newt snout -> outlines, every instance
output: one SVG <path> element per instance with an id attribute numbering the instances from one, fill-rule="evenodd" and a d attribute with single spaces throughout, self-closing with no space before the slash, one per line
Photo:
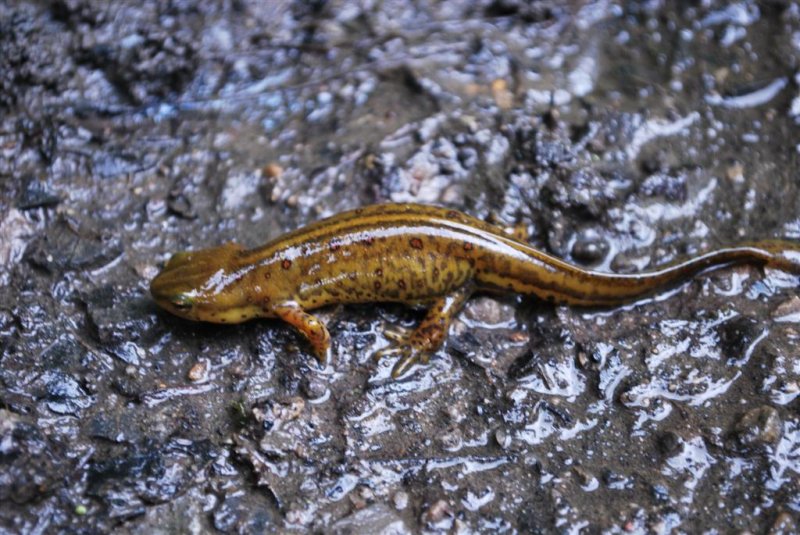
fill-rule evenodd
<path id="1" fill-rule="evenodd" d="M 260 308 L 252 306 L 240 281 L 250 269 L 240 269 L 238 259 L 243 248 L 235 244 L 226 244 L 222 246 L 197 251 L 176 253 L 169 259 L 161 272 L 151 281 L 150 292 L 157 304 L 175 315 L 186 319 L 219 323 L 233 323 L 243 321 L 260 315 Z"/>

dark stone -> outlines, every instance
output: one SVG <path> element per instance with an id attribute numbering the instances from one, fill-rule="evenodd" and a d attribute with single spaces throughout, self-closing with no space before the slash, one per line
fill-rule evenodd
<path id="1" fill-rule="evenodd" d="M 193 219 L 197 218 L 197 213 L 190 198 L 185 191 L 174 189 L 169 194 L 167 201 L 167 206 L 170 212 L 185 219 Z"/>
<path id="2" fill-rule="evenodd" d="M 61 201 L 60 197 L 49 191 L 43 183 L 33 177 L 29 177 L 25 182 L 25 186 L 20 192 L 17 198 L 16 207 L 21 210 L 25 210 L 37 208 L 49 208 L 57 205 Z"/>
<path id="3" fill-rule="evenodd" d="M 33 424 L 23 421 L 22 417 L 0 408 L 0 503 L 7 504 L 11 503 L 24 504 L 37 501 L 47 496 L 63 485 L 63 478 L 73 467 L 62 444 L 48 438 Z"/>
<path id="4" fill-rule="evenodd" d="M 74 376 L 58 371 L 45 371 L 37 381 L 40 391 L 40 395 L 50 410 L 58 414 L 67 414 L 76 415 L 93 404 L 93 399 L 85 390 Z"/>
<path id="5" fill-rule="evenodd" d="M 669 457 L 677 453 L 681 448 L 684 441 L 679 435 L 671 431 L 667 431 L 658 438 L 657 446 L 662 455 Z"/>
<path id="6" fill-rule="evenodd" d="M 737 316 L 723 323 L 718 328 L 718 332 L 723 355 L 730 360 L 741 360 L 749 347 L 760 334 L 763 328 L 758 320 L 752 317 L 746 316 Z"/>
<path id="7" fill-rule="evenodd" d="M 151 441 L 130 447 L 119 455 L 95 460 L 88 472 L 88 494 L 102 499 L 109 507 L 111 516 L 124 517 L 139 514 L 145 504 L 162 503 L 167 502 L 186 490 L 215 455 L 207 441 L 193 441 L 185 439 L 174 439 L 162 444 Z"/>
<path id="8" fill-rule="evenodd" d="M 65 371 L 76 369 L 80 366 L 82 359 L 86 352 L 85 350 L 74 337 L 70 336 L 60 338 L 44 350 L 40 356 L 40 360 L 46 369 L 51 370 L 55 369 Z"/>
<path id="9" fill-rule="evenodd" d="M 126 344 L 138 339 L 150 331 L 159 321 L 154 304 L 149 297 L 144 297 L 125 292 L 121 293 L 109 286 L 101 286 L 93 290 L 82 298 L 86 306 L 93 333 L 100 342 L 115 344 L 114 355 L 133 365 L 141 352 Z M 131 349 L 136 355 L 132 354 Z"/>
<path id="10" fill-rule="evenodd" d="M 157 97 L 163 98 L 181 90 L 191 79 L 198 66 L 194 43 L 187 32 L 174 28 L 169 30 L 152 27 L 138 27 L 133 35 L 138 39 L 127 39 L 125 43 L 116 42 L 92 44 L 81 51 L 79 58 L 81 62 L 103 71 L 108 79 L 122 96 L 132 103 L 138 104 L 147 103 Z"/>
<path id="11" fill-rule="evenodd" d="M 54 273 L 83 269 L 97 268 L 110 262 L 122 253 L 122 248 L 118 237 L 105 236 L 86 227 L 73 220 L 61 217 L 55 224 L 49 226 L 44 235 L 34 241 L 26 252 L 26 256 L 32 264 Z"/>

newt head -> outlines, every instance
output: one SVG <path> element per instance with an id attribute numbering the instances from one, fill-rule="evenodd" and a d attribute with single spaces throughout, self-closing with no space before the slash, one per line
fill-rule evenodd
<path id="1" fill-rule="evenodd" d="M 151 281 L 150 288 L 151 295 L 158 305 L 173 314 L 186 319 L 219 323 L 238 323 L 263 314 L 261 309 L 248 302 L 244 285 L 241 281 L 248 271 L 241 268 L 238 261 L 243 247 L 232 242 L 221 246 L 192 252 L 180 252 L 173 255 L 158 275 Z"/>

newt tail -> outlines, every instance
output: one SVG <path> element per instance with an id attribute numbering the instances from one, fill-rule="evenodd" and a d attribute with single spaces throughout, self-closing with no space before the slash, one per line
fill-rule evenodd
<path id="1" fill-rule="evenodd" d="M 518 293 L 564 304 L 580 306 L 610 306 L 622 304 L 650 295 L 705 270 L 740 263 L 753 263 L 800 275 L 800 243 L 784 240 L 763 240 L 719 249 L 654 270 L 636 274 L 603 273 L 584 269 L 538 250 L 510 232 L 454 210 L 414 204 L 385 204 L 344 212 L 289 233 L 250 251 L 233 243 L 199 251 L 175 254 L 151 284 L 151 294 L 159 305 L 182 318 L 219 323 L 236 323 L 259 317 L 279 318 L 297 328 L 308 340 L 321 363 L 328 359 L 331 340 L 326 326 L 308 311 L 336 303 L 397 302 L 428 307 L 428 313 L 416 330 L 409 333 L 394 331 L 386 332 L 393 344 L 375 356 L 399 355 L 392 373 L 397 378 L 417 363 L 425 363 L 444 343 L 450 323 L 474 291 Z"/>
<path id="2" fill-rule="evenodd" d="M 667 266 L 635 274 L 616 274 L 587 270 L 545 254 L 530 247 L 530 257 L 542 261 L 562 275 L 554 281 L 543 282 L 539 269 L 520 274 L 518 283 L 511 289 L 519 294 L 534 295 L 555 303 L 577 306 L 607 306 L 624 304 L 658 292 L 703 271 L 730 265 L 746 263 L 763 266 L 800 275 L 800 244 L 784 240 L 771 239 L 746 243 L 731 247 L 720 248 Z"/>

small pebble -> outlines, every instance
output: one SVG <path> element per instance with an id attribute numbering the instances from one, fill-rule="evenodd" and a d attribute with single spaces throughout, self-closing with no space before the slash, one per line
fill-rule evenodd
<path id="1" fill-rule="evenodd" d="M 458 422 L 464 419 L 464 412 L 462 408 L 456 405 L 450 405 L 445 408 L 445 413 L 450 421 L 454 422 Z"/>
<path id="2" fill-rule="evenodd" d="M 301 415 L 305 408 L 305 400 L 299 397 L 292 397 L 287 404 L 276 404 L 273 409 L 276 416 L 285 421 L 288 421 L 296 419 Z"/>
<path id="3" fill-rule="evenodd" d="M 580 467 L 574 467 L 573 470 L 576 476 L 578 483 L 582 486 L 586 486 L 590 484 L 594 480 L 594 476 L 592 474 Z"/>
<path id="4" fill-rule="evenodd" d="M 781 435 L 782 423 L 779 413 L 774 407 L 766 406 L 761 406 L 747 412 L 736 425 L 735 430 L 738 440 L 742 445 L 752 447 L 773 444 L 779 440 Z"/>
<path id="5" fill-rule="evenodd" d="M 491 89 L 494 100 L 498 107 L 502 109 L 510 109 L 513 105 L 513 93 L 508 89 L 506 81 L 502 79 L 495 79 L 491 85 Z"/>
<path id="6" fill-rule="evenodd" d="M 269 179 L 274 180 L 280 177 L 283 173 L 283 168 L 279 165 L 275 163 L 270 163 L 263 167 L 262 170 L 263 176 Z"/>
<path id="7" fill-rule="evenodd" d="M 499 446 L 503 448 L 503 449 L 507 449 L 511 444 L 511 437 L 505 429 L 498 429 L 495 433 L 495 439 Z"/>
<path id="8" fill-rule="evenodd" d="M 602 477 L 603 483 L 607 486 L 618 486 L 626 482 L 626 477 L 619 473 L 613 471 L 613 470 L 608 469 L 603 472 Z"/>
<path id="9" fill-rule="evenodd" d="M 349 498 L 355 510 L 359 510 L 363 509 L 367 506 L 367 502 L 362 496 L 355 494 L 349 494 Z"/>
<path id="10" fill-rule="evenodd" d="M 772 317 L 779 320 L 788 321 L 794 320 L 800 322 L 800 297 L 796 296 L 792 296 L 792 297 L 778 305 L 772 312 Z"/>
<path id="11" fill-rule="evenodd" d="M 479 296 L 468 303 L 465 312 L 465 317 L 480 322 L 494 325 L 514 321 L 516 309 L 510 305 L 489 297 L 483 296 Z"/>
<path id="12" fill-rule="evenodd" d="M 189 370 L 187 375 L 189 380 L 193 382 L 198 382 L 203 380 L 207 377 L 207 373 L 208 367 L 206 361 L 197 361 Z"/>
<path id="13" fill-rule="evenodd" d="M 439 438 L 443 448 L 448 451 L 455 451 L 460 450 L 463 444 L 462 436 L 460 430 L 455 429 L 442 435 Z"/>
<path id="14" fill-rule="evenodd" d="M 288 524 L 299 525 L 305 525 L 309 523 L 311 519 L 311 515 L 307 511 L 294 509 L 296 510 L 291 510 L 286 513 L 285 517 Z"/>
<path id="15" fill-rule="evenodd" d="M 431 506 L 423 515 L 424 522 L 436 524 L 446 517 L 452 517 L 453 513 L 450 505 L 446 500 L 440 499 Z"/>
<path id="16" fill-rule="evenodd" d="M 409 495 L 404 491 L 400 490 L 394 494 L 392 499 L 394 506 L 397 510 L 404 510 L 408 505 L 409 499 Z"/>
<path id="17" fill-rule="evenodd" d="M 525 332 L 521 331 L 514 331 L 508 336 L 512 342 L 519 343 L 527 342 L 530 338 L 529 334 Z"/>
<path id="18" fill-rule="evenodd" d="M 590 264 L 599 262 L 605 258 L 609 250 L 609 244 L 595 231 L 590 229 L 582 232 L 577 237 L 572 247 L 571 255 L 577 260 L 584 263 Z"/>
<path id="19" fill-rule="evenodd" d="M 313 400 L 321 398 L 326 392 L 328 388 L 326 382 L 315 376 L 310 376 L 303 379 L 302 386 L 303 392 L 309 400 Z"/>
<path id="20" fill-rule="evenodd" d="M 775 521 L 769 531 L 769 535 L 786 535 L 798 533 L 798 527 L 791 514 L 784 511 L 779 513 Z"/>
<path id="21" fill-rule="evenodd" d="M 739 183 L 745 181 L 744 172 L 744 168 L 741 162 L 737 161 L 733 161 L 726 169 L 726 178 L 732 182 Z"/>
<path id="22" fill-rule="evenodd" d="M 366 486 L 362 486 L 359 490 L 359 494 L 363 500 L 368 501 L 368 502 L 374 500 L 375 497 L 374 492 L 371 488 Z"/>
<path id="23" fill-rule="evenodd" d="M 669 489 L 665 485 L 659 484 L 654 484 L 651 488 L 651 493 L 653 497 L 657 502 L 662 503 L 668 503 L 669 499 Z"/>

